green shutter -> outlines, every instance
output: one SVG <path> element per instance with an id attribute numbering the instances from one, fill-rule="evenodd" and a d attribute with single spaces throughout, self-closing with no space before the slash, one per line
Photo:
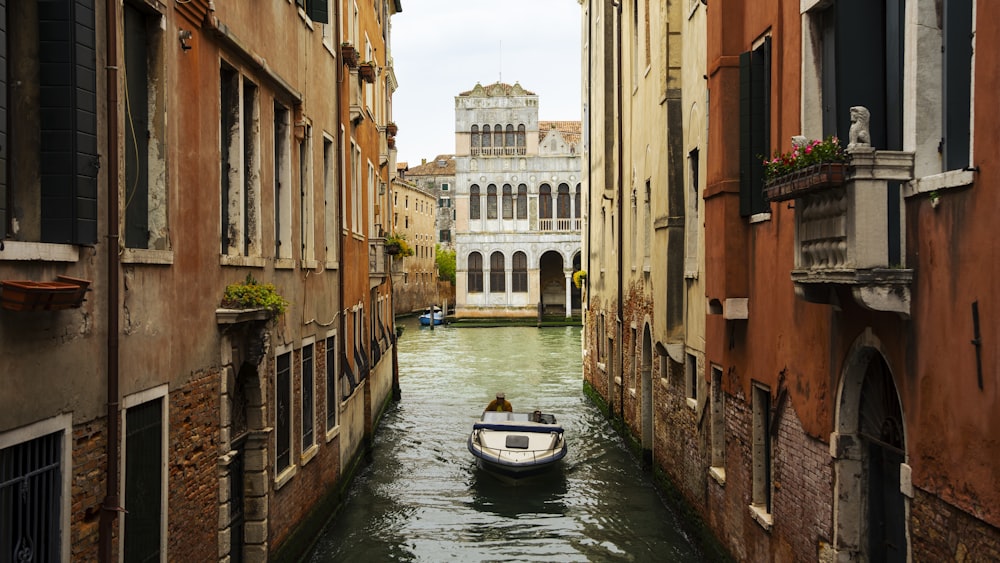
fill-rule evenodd
<path id="1" fill-rule="evenodd" d="M 944 22 L 943 108 L 944 160 L 945 170 L 963 169 L 969 166 L 969 155 L 971 83 L 972 35 L 972 0 L 944 0 Z"/>
<path id="2" fill-rule="evenodd" d="M 7 69 L 8 57 L 6 35 L 7 20 L 6 15 L 6 0 L 0 0 L 0 241 L 6 237 L 8 226 L 7 208 L 8 192 L 8 134 L 7 124 L 8 120 L 7 111 L 8 107 L 7 90 Z"/>
<path id="3" fill-rule="evenodd" d="M 311 20 L 318 23 L 329 23 L 329 11 L 328 0 L 308 0 L 306 11 Z"/>
<path id="4" fill-rule="evenodd" d="M 740 55 L 740 80 L 739 143 L 740 198 L 740 215 L 747 216 L 751 214 L 751 157 L 751 52 L 745 52 Z"/>
<path id="5" fill-rule="evenodd" d="M 749 167 L 751 178 L 751 187 L 750 192 L 752 213 L 760 213 L 768 210 L 768 205 L 763 196 L 764 180 L 764 170 L 761 160 L 769 154 L 770 105 L 770 86 L 771 38 L 767 37 L 763 44 L 753 51 L 751 58 L 751 127 L 752 135 Z"/>
<path id="6" fill-rule="evenodd" d="M 93 0 L 38 0 L 41 134 L 41 234 L 43 242 L 93 244 L 97 239 L 97 175 L 99 162 L 97 153 L 96 68 L 96 34 Z"/>

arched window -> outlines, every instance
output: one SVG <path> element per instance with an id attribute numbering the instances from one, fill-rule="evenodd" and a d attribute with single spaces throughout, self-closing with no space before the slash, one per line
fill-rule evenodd
<path id="1" fill-rule="evenodd" d="M 527 219 L 527 188 L 525 184 L 520 184 L 518 187 L 517 197 L 516 214 L 517 219 Z"/>
<path id="2" fill-rule="evenodd" d="M 469 293 L 479 293 L 483 292 L 483 262 L 481 253 L 476 252 L 469 253 L 468 261 L 467 284 Z"/>
<path id="3" fill-rule="evenodd" d="M 502 191 L 502 213 L 503 219 L 513 219 L 513 209 L 512 188 L 510 184 L 504 184 Z"/>
<path id="4" fill-rule="evenodd" d="M 471 138 L 470 142 L 472 148 L 479 148 L 480 144 L 480 136 L 479 129 L 478 125 L 472 125 L 471 130 Z"/>
<path id="5" fill-rule="evenodd" d="M 490 293 L 500 293 L 505 292 L 505 260 L 502 252 L 497 251 L 492 253 L 490 263 L 491 272 L 490 275 Z"/>
<path id="6" fill-rule="evenodd" d="M 525 148 L 525 139 L 526 137 L 525 133 L 526 129 L 524 124 L 520 124 L 518 127 L 517 138 L 517 147 L 521 148 Z"/>
<path id="7" fill-rule="evenodd" d="M 497 219 L 497 189 L 494 184 L 490 184 L 487 188 L 487 219 Z"/>
<path id="8" fill-rule="evenodd" d="M 548 184 L 542 184 L 539 189 L 539 217 L 543 219 L 552 219 L 552 200 L 551 189 Z"/>
<path id="9" fill-rule="evenodd" d="M 514 253 L 512 261 L 512 292 L 528 292 L 527 258 L 524 252 L 519 251 Z"/>
<path id="10" fill-rule="evenodd" d="M 494 139 L 493 139 L 495 147 L 503 147 L 503 129 L 500 124 L 496 124 L 493 129 L 494 135 Z"/>
<path id="11" fill-rule="evenodd" d="M 481 142 L 483 148 L 489 148 L 491 145 L 491 129 L 490 125 L 484 125 L 482 132 L 482 144 Z"/>
<path id="12" fill-rule="evenodd" d="M 480 210 L 480 186 L 473 184 L 470 189 L 470 197 L 469 206 L 470 214 L 469 216 L 470 220 L 480 219 L 481 215 Z"/>
<path id="13" fill-rule="evenodd" d="M 557 217 L 561 219 L 570 218 L 570 204 L 569 185 L 563 183 L 558 186 L 557 205 Z"/>
<path id="14" fill-rule="evenodd" d="M 506 147 L 515 147 L 515 135 L 514 128 L 512 124 L 508 124 L 506 127 L 505 144 Z"/>

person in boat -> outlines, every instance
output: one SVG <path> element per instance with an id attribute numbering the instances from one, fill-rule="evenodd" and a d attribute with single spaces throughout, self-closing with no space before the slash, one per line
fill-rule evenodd
<path id="1" fill-rule="evenodd" d="M 495 411 L 502 412 L 500 411 L 513 412 L 512 404 L 505 399 L 505 394 L 502 392 L 498 392 L 495 399 L 489 403 L 485 410 L 488 411 Z"/>

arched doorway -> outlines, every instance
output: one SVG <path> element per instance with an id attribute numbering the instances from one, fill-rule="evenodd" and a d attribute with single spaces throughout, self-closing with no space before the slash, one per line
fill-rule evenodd
<path id="1" fill-rule="evenodd" d="M 842 379 L 838 402 L 837 431 L 833 437 L 835 461 L 834 527 L 836 551 L 857 560 L 892 562 L 905 562 L 909 551 L 907 533 L 907 499 L 901 490 L 900 468 L 905 461 L 905 428 L 900 401 L 891 370 L 876 339 L 869 330 L 859 338 L 852 348 Z"/>
<path id="2" fill-rule="evenodd" d="M 259 372 L 266 358 L 268 336 L 265 329 L 266 321 L 252 320 L 224 325 L 223 340 L 222 400 L 229 407 L 221 411 L 221 425 L 224 430 L 222 444 L 228 452 L 221 458 L 225 470 L 220 477 L 220 489 L 228 492 L 222 504 L 228 517 L 223 528 L 228 534 L 220 534 L 220 552 L 228 552 L 229 561 L 236 562 L 267 556 L 267 539 L 249 538 L 245 532 L 248 524 L 267 529 L 267 510 L 268 470 L 266 453 L 269 433 L 265 429 L 266 413 L 264 381 Z"/>
<path id="3" fill-rule="evenodd" d="M 644 325 L 641 352 L 641 408 L 642 450 L 643 463 L 648 466 L 652 464 L 653 456 L 653 404 L 652 365 L 652 347 L 650 327 L 647 321 Z"/>
<path id="4" fill-rule="evenodd" d="M 545 251 L 539 259 L 539 280 L 540 298 L 543 312 L 555 314 L 564 310 L 566 303 L 566 276 L 564 272 L 564 261 L 562 255 L 555 251 Z"/>

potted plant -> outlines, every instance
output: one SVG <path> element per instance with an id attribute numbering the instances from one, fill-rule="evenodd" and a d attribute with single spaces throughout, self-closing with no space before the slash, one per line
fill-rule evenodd
<path id="1" fill-rule="evenodd" d="M 262 309 L 274 314 L 283 314 L 289 304 L 278 293 L 274 285 L 269 283 L 262 284 L 253 278 L 252 274 L 248 274 L 244 282 L 227 285 L 220 306 L 225 309 Z"/>
<path id="2" fill-rule="evenodd" d="M 584 270 L 579 270 L 574 272 L 572 278 L 574 284 L 576 288 L 581 289 L 586 282 L 587 278 L 587 272 Z"/>
<path id="3" fill-rule="evenodd" d="M 385 246 L 386 252 L 390 255 L 404 257 L 411 256 L 414 254 L 413 250 L 409 245 L 404 234 L 393 233 L 385 237 Z"/>
<path id="4" fill-rule="evenodd" d="M 361 76 L 366 82 L 373 83 L 375 79 L 375 64 L 371 61 L 364 61 L 358 66 L 359 72 Z"/>
<path id="5" fill-rule="evenodd" d="M 343 61 L 351 68 L 357 67 L 357 51 L 351 43 L 347 42 L 343 42 L 341 45 L 341 53 Z"/>
<path id="6" fill-rule="evenodd" d="M 390 148 L 395 148 L 395 137 L 391 135 L 390 135 L 388 136 L 387 137 L 387 146 Z"/>
<path id="7" fill-rule="evenodd" d="M 848 163 L 849 157 L 836 136 L 831 136 L 823 140 L 815 140 L 807 141 L 803 138 L 793 139 L 793 149 L 785 153 L 775 152 L 771 158 L 765 158 L 763 162 L 765 177 L 765 196 L 772 201 L 791 199 L 807 191 L 843 183 L 845 169 Z"/>
<path id="8" fill-rule="evenodd" d="M 388 135 L 395 136 L 397 133 L 398 129 L 397 125 L 393 122 L 389 122 L 386 127 L 386 132 L 387 130 Z"/>

